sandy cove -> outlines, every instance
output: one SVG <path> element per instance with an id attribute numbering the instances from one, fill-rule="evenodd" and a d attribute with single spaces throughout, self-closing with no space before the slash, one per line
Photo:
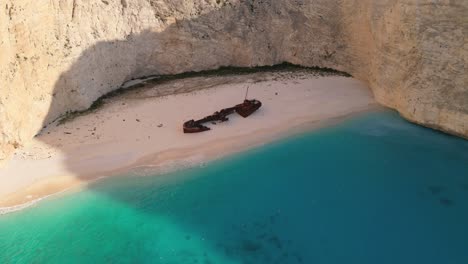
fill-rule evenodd
<path id="1" fill-rule="evenodd" d="M 29 205 L 38 199 L 91 181 L 101 177 L 121 174 L 138 167 L 149 166 L 154 173 L 162 172 L 211 160 L 269 142 L 285 135 L 333 122 L 351 114 L 368 110 L 378 107 L 366 85 L 352 78 L 340 77 L 322 77 L 308 73 L 261 73 L 239 76 L 199 77 L 172 81 L 165 84 L 138 89 L 110 99 L 102 108 L 89 114 L 78 117 L 61 125 L 53 124 L 46 128 L 28 145 L 17 150 L 13 159 L 0 170 L 0 212 Z M 234 113 L 228 122 L 217 124 L 208 124 L 213 130 L 198 134 L 183 134 L 182 123 L 187 120 L 201 118 L 223 108 L 232 106 L 241 102 L 247 87 L 249 87 L 249 98 L 261 99 L 263 107 L 246 120 Z M 161 96 L 161 94 L 178 93 L 173 95 Z"/>

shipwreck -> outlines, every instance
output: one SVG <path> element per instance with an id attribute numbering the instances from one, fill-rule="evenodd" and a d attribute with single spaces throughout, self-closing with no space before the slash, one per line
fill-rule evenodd
<path id="1" fill-rule="evenodd" d="M 212 129 L 204 125 L 205 123 L 212 122 L 225 122 L 229 120 L 228 116 L 234 113 L 236 113 L 245 118 L 249 116 L 259 109 L 263 105 L 260 101 L 255 99 L 249 100 L 247 97 L 248 89 L 243 103 L 236 105 L 232 107 L 222 109 L 210 115 L 198 120 L 191 120 L 184 122 L 183 127 L 183 133 L 197 133 L 207 131 Z"/>

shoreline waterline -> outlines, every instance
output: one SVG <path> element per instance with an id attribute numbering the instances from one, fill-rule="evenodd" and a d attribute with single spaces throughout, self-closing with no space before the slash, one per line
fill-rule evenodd
<path id="1" fill-rule="evenodd" d="M 123 175 L 162 175 L 199 166 L 208 163 L 214 162 L 220 159 L 256 148 L 278 141 L 323 128 L 336 125 L 349 119 L 355 118 L 372 112 L 391 111 L 379 106 L 375 106 L 362 109 L 340 116 L 322 120 L 307 121 L 307 118 L 303 119 L 299 118 L 292 122 L 286 130 L 284 126 L 275 127 L 270 129 L 224 139 L 222 141 L 216 140 L 200 146 L 195 146 L 183 149 L 170 149 L 160 153 L 153 153 L 140 158 L 134 164 L 111 171 L 105 172 L 99 172 L 93 175 L 87 175 L 85 179 L 78 179 L 70 175 L 63 175 L 59 177 L 52 177 L 44 179 L 43 181 L 29 186 L 26 189 L 15 192 L 0 200 L 0 215 L 4 215 L 25 209 L 51 197 L 54 197 L 61 194 L 86 188 L 87 184 L 92 184 L 100 180 L 116 177 Z M 37 198 L 30 200 L 28 198 L 29 193 L 40 193 Z"/>
<path id="2" fill-rule="evenodd" d="M 374 99 L 372 93 L 364 83 L 352 78 L 337 76 L 322 77 L 304 72 L 286 72 L 258 73 L 239 76 L 202 76 L 153 84 L 125 92 L 105 100 L 100 108 L 85 115 L 79 115 L 67 122 L 48 126 L 29 144 L 18 149 L 11 160 L 0 169 L 0 208 L 29 204 L 33 201 L 60 191 L 82 185 L 104 175 L 117 175 L 142 165 L 154 165 L 155 170 L 167 171 L 174 160 L 183 161 L 189 159 L 198 161 L 211 160 L 286 136 L 295 130 L 303 131 L 315 126 L 319 127 L 352 114 L 381 108 Z M 207 125 L 213 130 L 196 134 L 183 134 L 181 125 L 187 120 L 200 118 L 228 106 L 237 104 L 245 95 L 246 89 L 250 90 L 248 98 L 260 100 L 264 105 L 247 119 L 233 114 L 227 122 Z"/>

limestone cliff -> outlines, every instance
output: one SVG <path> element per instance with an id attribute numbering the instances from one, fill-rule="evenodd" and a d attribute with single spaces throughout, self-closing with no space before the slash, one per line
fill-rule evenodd
<path id="1" fill-rule="evenodd" d="M 150 74 L 167 74 L 212 69 L 222 66 L 246 66 L 269 65 L 286 62 L 309 66 L 329 67 L 348 72 L 357 78 L 368 82 L 379 102 L 395 109 L 412 121 L 459 135 L 468 136 L 468 75 L 465 69 L 468 55 L 468 0 L 253 0 L 95 0 L 0 0 L 0 159 L 5 159 L 11 150 L 31 138 L 46 124 L 68 111 L 85 109 L 98 97 L 117 88 L 126 80 Z"/>

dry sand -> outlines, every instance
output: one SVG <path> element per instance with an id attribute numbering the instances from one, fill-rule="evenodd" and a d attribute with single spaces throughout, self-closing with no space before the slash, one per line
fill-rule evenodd
<path id="1" fill-rule="evenodd" d="M 277 73 L 263 73 L 237 77 L 195 78 L 170 82 L 163 87 L 158 86 L 142 89 L 112 99 L 97 111 L 77 118 L 62 125 L 53 124 L 44 130 L 28 145 L 17 150 L 14 157 L 0 172 L 0 211 L 6 212 L 8 207 L 21 208 L 40 198 L 90 181 L 100 177 L 123 173 L 137 167 L 150 166 L 155 173 L 183 166 L 197 164 L 267 142 L 296 131 L 316 127 L 351 114 L 368 110 L 377 107 L 367 86 L 353 78 L 339 77 L 319 77 L 311 75 L 290 73 L 286 77 Z M 248 96 L 263 101 L 263 107 L 251 116 L 245 119 L 235 114 L 231 115 L 228 122 L 212 125 L 212 131 L 196 134 L 183 134 L 181 125 L 184 121 L 203 117 L 219 109 L 232 106 L 242 102 L 247 85 L 251 88 Z M 212 88 L 160 97 L 161 92 L 181 92 L 208 87 Z"/>

